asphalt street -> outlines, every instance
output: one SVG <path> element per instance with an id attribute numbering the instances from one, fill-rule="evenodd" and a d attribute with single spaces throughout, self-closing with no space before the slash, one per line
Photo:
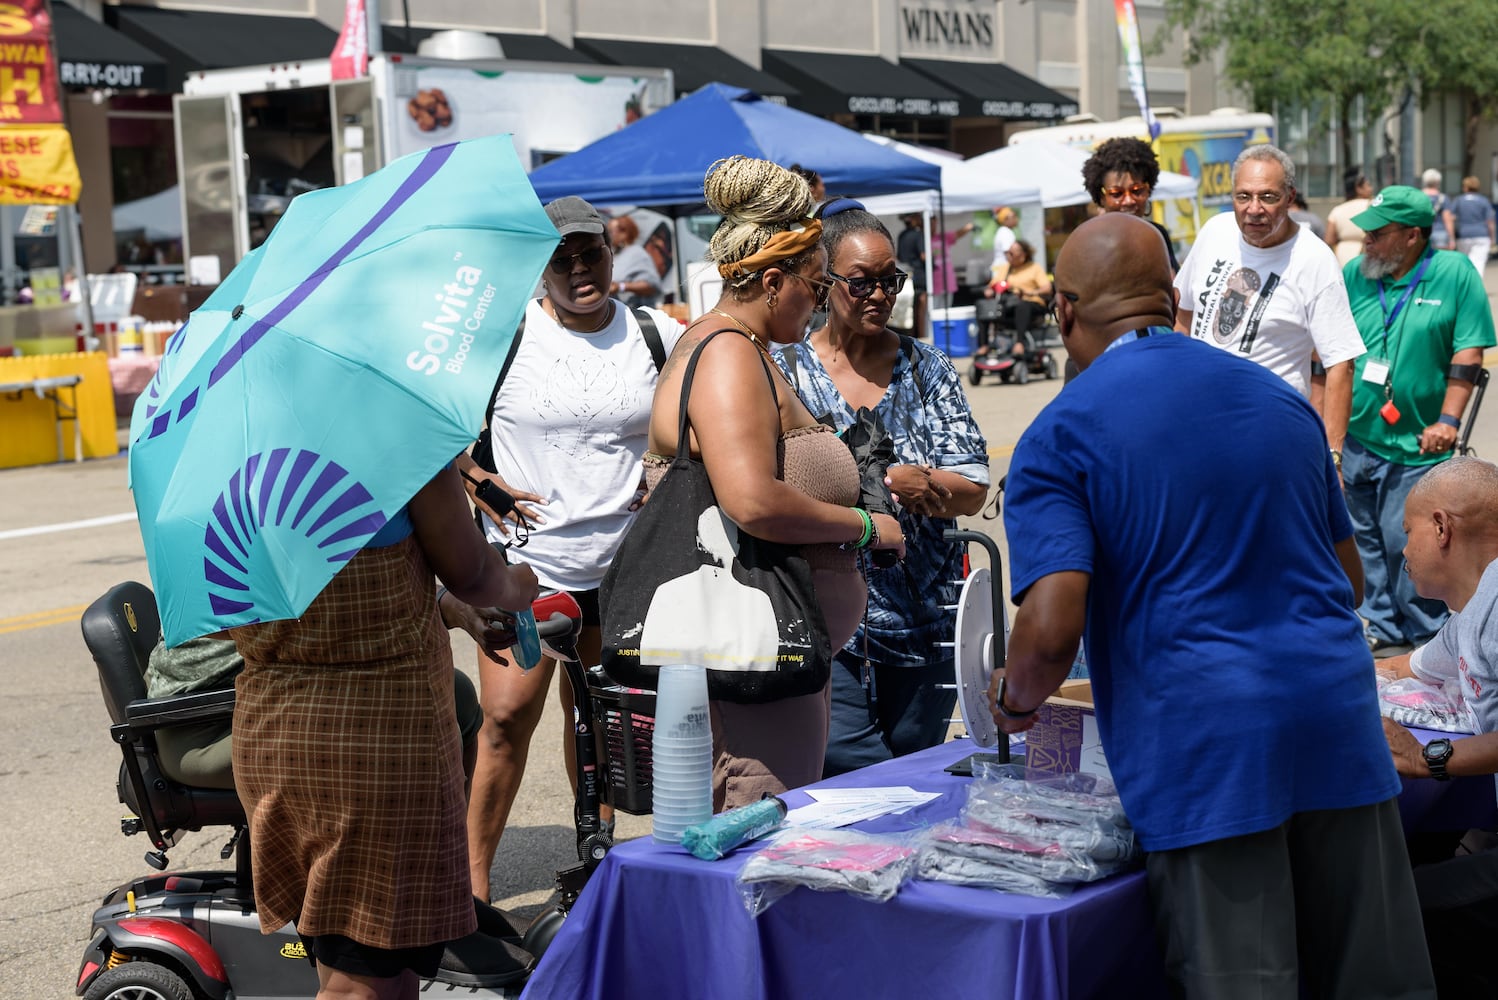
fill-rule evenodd
<path id="1" fill-rule="evenodd" d="M 77 621 L 83 608 L 112 585 L 125 580 L 150 581 L 126 480 L 126 457 L 0 471 L 0 684 L 0 816 L 8 816 L 0 860 L 0 1000 L 71 996 L 93 909 L 111 887 L 148 871 L 142 856 L 150 847 L 143 836 L 123 837 L 114 785 L 121 755 L 111 742 L 94 666 L 80 638 Z M 493 870 L 494 898 L 525 918 L 541 910 L 551 896 L 553 872 L 573 859 L 571 801 L 561 761 L 562 714 L 553 698 L 537 736 L 528 772 Z M 1022 387 L 990 380 L 966 390 L 988 440 L 995 483 L 1004 474 L 1014 444 L 1036 413 L 1061 389 L 1061 382 L 1038 379 Z M 214 831 L 189 835 L 170 854 L 173 868 L 217 868 L 224 836 Z M 1498 457 L 1498 403 L 1489 403 L 1477 423 L 1473 441 L 1480 455 Z M 474 644 L 461 632 L 452 640 L 457 664 L 474 674 Z M 649 817 L 620 816 L 619 835 L 623 838 L 649 834 Z M 1004 547 L 998 522 L 970 519 L 970 525 L 989 532 Z"/>

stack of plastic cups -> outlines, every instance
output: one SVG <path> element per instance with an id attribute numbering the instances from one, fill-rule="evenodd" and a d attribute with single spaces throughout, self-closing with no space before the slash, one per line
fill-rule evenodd
<path id="1" fill-rule="evenodd" d="M 657 841 L 679 845 L 684 829 L 710 819 L 712 812 L 712 734 L 709 720 L 706 672 L 703 666 L 671 665 L 660 668 L 657 691 L 655 725 L 652 744 L 653 836 Z"/>

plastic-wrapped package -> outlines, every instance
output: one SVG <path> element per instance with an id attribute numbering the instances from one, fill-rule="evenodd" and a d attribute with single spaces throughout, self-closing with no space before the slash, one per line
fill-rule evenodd
<path id="1" fill-rule="evenodd" d="M 1134 835 L 1110 780 L 1092 774 L 1070 774 L 1025 781 L 1023 769 L 1010 765 L 979 765 L 959 819 L 932 828 L 921 842 L 917 877 L 1041 896 L 1060 896 L 1073 884 L 1094 881 L 1123 869 L 1138 857 Z"/>
<path id="2" fill-rule="evenodd" d="M 1088 854 L 1067 848 L 1056 840 L 1031 839 L 971 822 L 952 822 L 937 826 L 928 831 L 924 840 L 924 847 L 943 854 L 985 860 L 1011 870 L 1054 882 L 1091 882 L 1113 873 L 1130 855 L 1126 854 L 1109 861 L 1099 861 Z"/>
<path id="3" fill-rule="evenodd" d="M 1459 684 L 1436 685 L 1415 677 L 1408 677 L 1391 680 L 1381 675 L 1378 679 L 1380 708 L 1383 715 L 1404 726 L 1464 734 L 1474 732 L 1472 718 Z"/>
<path id="4" fill-rule="evenodd" d="M 878 903 L 894 897 L 913 867 L 916 851 L 903 837 L 869 834 L 845 829 L 822 830 L 789 829 L 755 854 L 739 873 L 737 880 L 748 910 L 755 916 L 796 887 L 849 892 Z"/>
<path id="5" fill-rule="evenodd" d="M 1050 882 L 1043 878 L 1019 872 L 993 861 L 979 858 L 956 855 L 928 848 L 922 850 L 918 856 L 916 877 L 928 881 L 939 881 L 998 890 L 1045 898 L 1062 898 L 1072 891 L 1071 885 Z"/>
<path id="6" fill-rule="evenodd" d="M 975 801 L 992 797 L 999 804 L 1012 808 L 1016 796 L 1023 801 L 1024 811 L 1038 818 L 1069 822 L 1081 817 L 1093 818 L 1102 823 L 1125 828 L 1130 826 L 1112 781 L 1105 776 L 1082 772 L 1057 775 L 1027 776 L 1023 765 L 977 762 L 974 771 L 975 781 L 969 789 L 969 810 Z"/>

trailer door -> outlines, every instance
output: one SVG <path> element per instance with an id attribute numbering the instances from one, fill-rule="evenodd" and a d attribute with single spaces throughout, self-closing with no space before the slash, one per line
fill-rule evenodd
<path id="1" fill-rule="evenodd" d="M 228 273 L 247 250 L 242 193 L 244 189 L 243 162 L 235 116 L 235 98 L 225 95 L 194 97 L 175 95 L 174 116 L 183 217 L 183 255 L 191 282 L 194 257 L 217 257 L 219 279 Z"/>
<path id="2" fill-rule="evenodd" d="M 335 81 L 331 84 L 333 113 L 335 183 L 342 185 L 359 179 L 379 169 L 382 138 L 374 101 L 374 86 L 371 78 Z"/>

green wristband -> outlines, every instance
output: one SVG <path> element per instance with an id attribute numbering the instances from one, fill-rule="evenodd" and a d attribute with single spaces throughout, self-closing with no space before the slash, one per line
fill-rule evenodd
<path id="1" fill-rule="evenodd" d="M 870 541 L 874 536 L 874 527 L 871 515 L 860 507 L 851 508 L 859 515 L 863 525 L 863 529 L 859 539 L 841 544 L 842 549 L 860 549 L 868 545 Z"/>

